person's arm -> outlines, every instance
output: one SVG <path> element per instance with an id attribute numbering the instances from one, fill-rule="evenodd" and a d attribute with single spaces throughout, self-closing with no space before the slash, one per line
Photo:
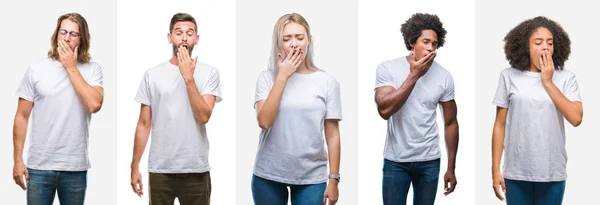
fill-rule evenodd
<path id="1" fill-rule="evenodd" d="M 264 100 L 260 100 L 256 102 L 256 108 L 258 124 L 261 129 L 266 130 L 270 128 L 273 124 L 278 113 L 281 100 L 287 81 L 291 75 L 295 72 L 303 60 L 301 57 L 303 53 L 302 49 L 298 48 L 295 53 L 295 49 L 291 49 L 289 53 L 285 59 L 281 59 L 281 53 L 279 56 L 278 68 L 278 72 L 271 89 L 266 99 Z"/>
<path id="2" fill-rule="evenodd" d="M 444 194 L 447 195 L 453 192 L 457 185 L 457 181 L 455 175 L 455 170 L 456 158 L 459 141 L 459 128 L 457 118 L 457 108 L 455 100 L 451 100 L 446 102 L 440 102 L 442 107 L 444 120 L 445 130 L 445 140 L 448 157 L 448 163 L 447 172 L 445 173 L 444 180 L 445 190 Z"/>
<path id="3" fill-rule="evenodd" d="M 410 73 L 399 88 L 397 89 L 391 86 L 381 86 L 376 89 L 375 97 L 375 101 L 377 105 L 379 115 L 384 119 L 387 120 L 396 112 L 402 107 L 410 95 L 415 85 L 419 78 L 425 74 L 430 67 L 433 62 L 437 52 L 432 52 L 418 61 L 416 61 L 413 53 L 407 57 L 407 59 L 410 65 Z"/>
<path id="4" fill-rule="evenodd" d="M 152 121 L 152 114 L 151 107 L 147 105 L 142 104 L 141 106 L 139 118 L 135 133 L 134 145 L 133 154 L 131 165 L 131 185 L 133 190 L 140 198 L 143 194 L 143 186 L 142 179 L 141 175 L 139 171 L 139 164 L 147 143 L 150 133 Z"/>
<path id="5" fill-rule="evenodd" d="M 503 151 L 505 134 L 506 121 L 508 109 L 509 108 L 497 107 L 496 113 L 496 117 L 493 129 L 492 140 L 492 167 L 493 185 L 493 189 L 497 198 L 504 201 L 504 194 L 506 191 L 503 175 L 500 171 L 500 165 Z M 499 190 L 502 189 L 502 192 Z"/>
<path id="6" fill-rule="evenodd" d="M 206 124 L 209 120 L 211 116 L 215 103 L 216 96 L 210 95 L 201 95 L 198 89 L 193 75 L 194 73 L 197 61 L 197 57 L 191 59 L 187 49 L 183 47 L 179 47 L 178 50 L 177 55 L 179 63 L 179 68 L 182 76 L 186 85 L 186 89 L 188 97 L 192 110 L 196 122 L 202 125 Z"/>
<path id="7" fill-rule="evenodd" d="M 14 161 L 13 174 L 13 178 L 16 184 L 20 186 L 24 190 L 26 190 L 26 184 L 29 178 L 27 169 L 22 156 L 24 146 L 25 142 L 27 129 L 28 125 L 28 121 L 33 107 L 33 102 L 28 101 L 22 98 L 19 98 L 18 103 L 18 107 L 15 116 L 14 120 L 13 135 L 13 143 L 14 151 L 13 155 Z"/>
<path id="8" fill-rule="evenodd" d="M 340 149 L 341 141 L 340 143 L 339 120 L 337 119 L 326 119 L 324 125 L 328 156 L 329 162 L 329 174 L 339 174 L 340 162 Z M 338 181 L 335 179 L 329 179 L 324 195 L 323 202 L 324 205 L 328 200 L 330 204 L 337 204 L 339 194 L 338 189 Z"/>
<path id="9" fill-rule="evenodd" d="M 555 68 L 551 56 L 549 52 L 544 52 L 540 58 L 541 70 L 542 78 L 542 82 L 546 91 L 558 109 L 568 122 L 575 127 L 579 126 L 582 122 L 583 110 L 582 103 L 579 101 L 570 101 L 557 87 L 552 80 Z"/>
<path id="10" fill-rule="evenodd" d="M 73 52 L 64 41 L 58 41 L 59 61 L 61 62 L 67 73 L 70 81 L 75 91 L 83 105 L 92 113 L 96 113 L 101 109 L 103 102 L 103 88 L 99 86 L 90 86 L 84 79 L 81 75 L 76 65 L 78 48 L 77 46 Z"/>

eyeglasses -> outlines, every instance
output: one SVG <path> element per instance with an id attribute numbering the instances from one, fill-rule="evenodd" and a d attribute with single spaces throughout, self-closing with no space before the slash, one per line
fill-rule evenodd
<path id="1" fill-rule="evenodd" d="M 73 31 L 70 31 L 70 32 L 64 29 L 59 29 L 58 32 L 60 35 L 65 36 L 68 34 L 73 37 L 75 38 L 80 37 L 81 34 L 77 32 Z"/>

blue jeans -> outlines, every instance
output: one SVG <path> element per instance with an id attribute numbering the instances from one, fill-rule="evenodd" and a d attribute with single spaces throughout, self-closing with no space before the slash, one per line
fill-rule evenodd
<path id="1" fill-rule="evenodd" d="M 506 197 L 507 205 L 558 205 L 562 204 L 566 183 L 565 181 L 553 182 L 534 182 L 524 181 L 505 179 L 506 193 Z"/>
<path id="2" fill-rule="evenodd" d="M 383 200 L 385 205 L 404 205 L 406 204 L 408 192 L 411 184 L 413 185 L 413 204 L 418 205 L 430 205 L 434 204 L 436 195 L 440 168 L 440 159 L 420 162 L 407 162 L 399 163 L 384 159 L 382 191 L 383 195 Z"/>
<path id="3" fill-rule="evenodd" d="M 290 187 L 291 193 L 291 205 L 321 205 L 323 200 L 324 192 L 326 188 L 326 183 L 303 185 L 294 185 L 277 182 L 258 177 L 253 175 L 251 184 L 254 203 L 256 205 L 287 205 L 288 199 L 288 191 L 287 187 Z"/>
<path id="4" fill-rule="evenodd" d="M 27 184 L 27 205 L 52 205 L 54 200 L 55 194 L 58 193 L 58 197 L 61 205 L 83 205 L 84 203 L 85 193 L 87 185 L 87 171 L 59 171 L 41 170 L 29 169 L 28 167 L 29 180 Z"/>

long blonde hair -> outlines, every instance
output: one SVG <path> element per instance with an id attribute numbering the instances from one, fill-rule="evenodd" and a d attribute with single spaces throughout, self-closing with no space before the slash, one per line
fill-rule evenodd
<path id="1" fill-rule="evenodd" d="M 295 13 L 286 14 L 279 18 L 277 22 L 274 27 L 272 39 L 272 43 L 271 52 L 269 60 L 269 70 L 276 74 L 279 57 L 278 58 L 279 53 L 283 52 L 282 44 L 283 40 L 283 29 L 287 24 L 292 22 L 297 23 L 301 25 L 306 29 L 307 35 L 310 41 L 307 51 L 305 64 L 313 68 L 318 68 L 314 65 L 313 56 L 313 39 L 310 31 L 310 27 L 304 17 L 299 14 Z"/>

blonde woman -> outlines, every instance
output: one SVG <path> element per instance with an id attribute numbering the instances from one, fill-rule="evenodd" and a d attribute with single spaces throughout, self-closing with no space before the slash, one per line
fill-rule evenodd
<path id="1" fill-rule="evenodd" d="M 255 106 L 258 122 L 261 129 L 258 151 L 256 157 L 252 182 L 252 191 L 255 204 L 288 204 L 288 186 L 291 192 L 291 201 L 292 205 L 309 204 L 336 204 L 338 196 L 340 153 L 340 137 L 338 123 L 342 118 L 339 84 L 334 77 L 315 66 L 313 59 L 312 37 L 308 23 L 301 15 L 294 13 L 281 16 L 274 27 L 272 49 L 269 66 L 269 70 L 262 72 L 258 78 L 256 87 Z M 327 144 L 327 151 L 325 147 L 324 140 Z M 326 170 L 329 162 L 329 172 Z"/>

